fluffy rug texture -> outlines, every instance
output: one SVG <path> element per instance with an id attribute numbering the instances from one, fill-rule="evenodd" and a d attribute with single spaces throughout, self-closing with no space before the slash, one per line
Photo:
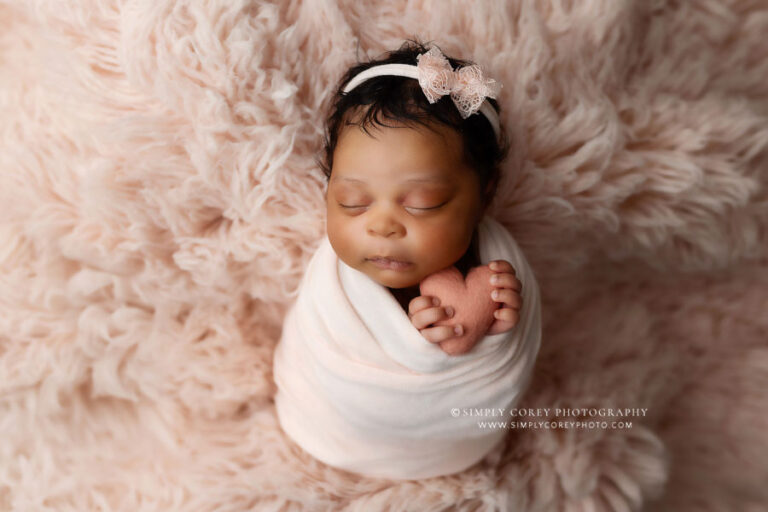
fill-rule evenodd
<path id="1" fill-rule="evenodd" d="M 768 503 L 768 205 L 768 8 L 765 0 L 413 1 L 49 1 L 0 2 L 0 509 L 17 511 L 296 510 L 759 511 Z M 437 42 L 446 53 L 478 62 L 504 85 L 500 99 L 513 147 L 492 213 L 523 247 L 541 285 L 544 327 L 541 353 L 524 407 L 551 409 L 531 420 L 557 420 L 556 408 L 648 408 L 629 428 L 511 428 L 504 449 L 459 475 L 409 482 L 367 479 L 322 465 L 287 440 L 275 419 L 271 365 L 284 314 L 295 297 L 300 278 L 324 231 L 323 177 L 315 162 L 331 88 L 349 64 L 397 47 L 408 37 Z M 560 420 L 590 420 L 586 410 Z"/>

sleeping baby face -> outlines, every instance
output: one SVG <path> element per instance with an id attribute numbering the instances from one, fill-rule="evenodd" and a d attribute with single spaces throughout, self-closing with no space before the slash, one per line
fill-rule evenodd
<path id="1" fill-rule="evenodd" d="M 436 133 L 424 127 L 369 127 L 369 136 L 358 125 L 345 126 L 339 137 L 333 158 L 333 166 L 326 193 L 328 239 L 339 258 L 349 266 L 364 273 L 380 284 L 392 288 L 404 288 L 417 285 L 427 275 L 454 264 L 468 249 L 475 228 L 483 213 L 479 181 L 472 169 L 461 161 L 462 141 L 459 134 L 442 125 L 433 125 Z M 395 124 L 390 119 L 385 124 Z"/>

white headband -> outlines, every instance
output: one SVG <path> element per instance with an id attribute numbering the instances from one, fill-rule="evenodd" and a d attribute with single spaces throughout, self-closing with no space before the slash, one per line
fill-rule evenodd
<path id="1" fill-rule="evenodd" d="M 489 97 L 495 99 L 503 85 L 490 78 L 484 78 L 480 67 L 476 65 L 461 67 L 453 70 L 450 63 L 437 47 L 433 46 L 430 50 L 417 56 L 418 65 L 398 64 L 383 64 L 372 67 L 356 75 L 344 88 L 342 92 L 347 93 L 366 80 L 378 76 L 390 75 L 407 77 L 417 79 L 430 104 L 435 103 L 445 94 L 449 94 L 464 120 L 478 111 L 489 120 L 498 141 L 500 137 L 500 127 L 497 112 L 484 98 Z"/>

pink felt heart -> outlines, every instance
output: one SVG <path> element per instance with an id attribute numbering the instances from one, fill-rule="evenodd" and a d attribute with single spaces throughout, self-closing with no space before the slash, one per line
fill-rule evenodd
<path id="1" fill-rule="evenodd" d="M 469 351 L 485 334 L 495 319 L 492 313 L 502 305 L 491 298 L 491 293 L 494 287 L 489 280 L 493 272 L 488 265 L 471 268 L 465 279 L 456 267 L 452 266 L 432 274 L 423 279 L 420 284 L 420 295 L 434 296 L 439 298 L 441 307 L 453 306 L 455 312 L 453 317 L 436 322 L 434 326 L 462 324 L 465 333 L 439 343 L 442 350 L 451 355 L 462 354 Z"/>

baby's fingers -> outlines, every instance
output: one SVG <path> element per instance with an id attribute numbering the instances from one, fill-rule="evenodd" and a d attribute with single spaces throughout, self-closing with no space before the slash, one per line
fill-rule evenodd
<path id="1" fill-rule="evenodd" d="M 522 285 L 520 281 L 514 274 L 508 273 L 496 273 L 491 275 L 489 279 L 490 283 L 495 287 L 508 288 L 514 289 L 520 291 L 522 290 Z"/>
<path id="2" fill-rule="evenodd" d="M 423 310 L 434 307 L 439 305 L 440 302 L 438 298 L 426 295 L 422 295 L 414 298 L 410 301 L 408 309 L 408 313 L 409 317 Z"/>
<path id="3" fill-rule="evenodd" d="M 509 308 L 504 307 L 494 311 L 494 318 L 500 321 L 508 323 L 513 326 L 517 324 L 519 319 L 519 311 Z"/>
<path id="4" fill-rule="evenodd" d="M 520 309 L 522 305 L 522 300 L 519 294 L 514 290 L 505 288 L 501 288 L 492 291 L 491 295 L 492 299 L 497 302 L 501 302 L 510 307 L 516 309 Z"/>
<path id="5" fill-rule="evenodd" d="M 453 316 L 454 312 L 453 308 L 450 305 L 445 308 L 441 307 L 430 307 L 417 312 L 410 316 L 411 323 L 419 330 L 423 329 L 428 326 L 441 320 L 449 318 Z"/>
<path id="6" fill-rule="evenodd" d="M 491 335 L 508 331 L 517 325 L 519 321 L 519 312 L 515 310 L 507 308 L 502 308 L 494 312 L 494 316 L 495 320 L 488 330 L 487 334 Z"/>
<path id="7" fill-rule="evenodd" d="M 489 264 L 490 269 L 496 272 L 505 272 L 514 274 L 516 273 L 514 267 L 508 261 L 501 259 L 497 260 L 492 260 Z"/>
<path id="8" fill-rule="evenodd" d="M 459 325 L 454 326 L 438 326 L 420 330 L 422 336 L 430 342 L 434 343 L 438 343 L 463 334 L 463 326 Z"/>

